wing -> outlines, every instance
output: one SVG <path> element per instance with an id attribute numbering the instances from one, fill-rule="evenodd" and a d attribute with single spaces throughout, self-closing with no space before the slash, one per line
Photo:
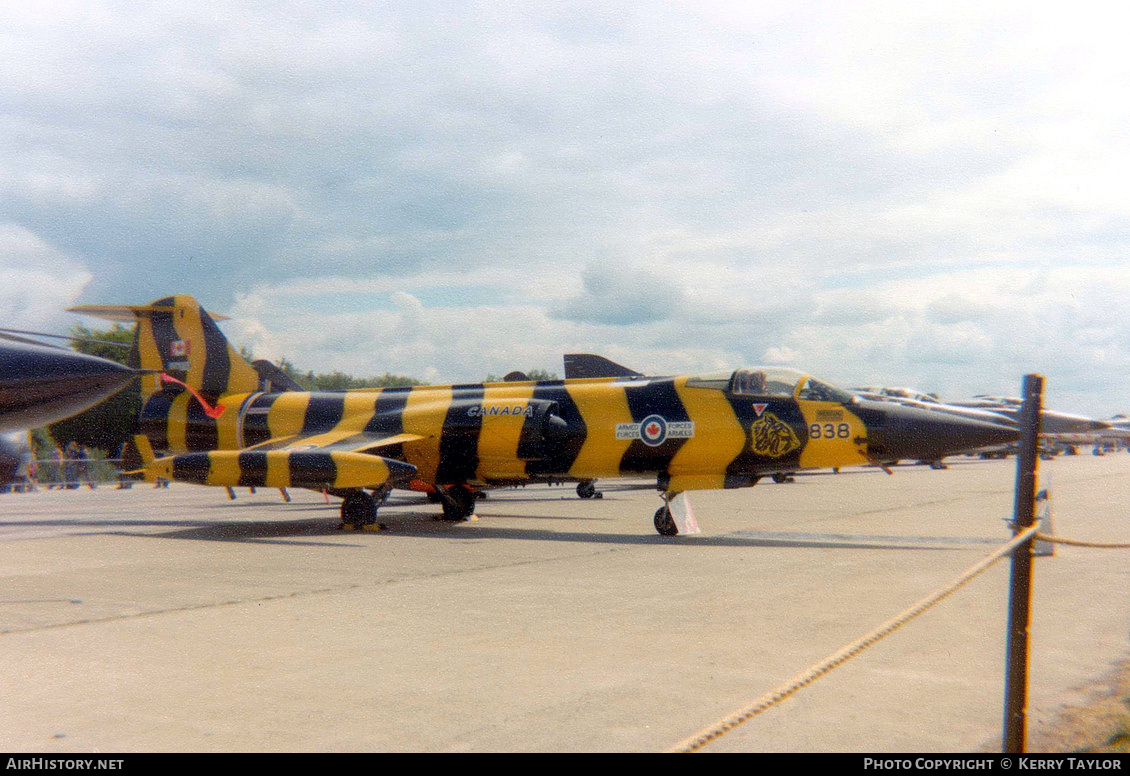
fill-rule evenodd
<path id="1" fill-rule="evenodd" d="M 319 434 L 301 435 L 274 438 L 245 449 L 249 451 L 278 451 L 298 452 L 312 450 L 335 452 L 366 453 L 425 438 L 417 434 L 405 433 L 391 435 L 343 430 L 335 430 Z"/>

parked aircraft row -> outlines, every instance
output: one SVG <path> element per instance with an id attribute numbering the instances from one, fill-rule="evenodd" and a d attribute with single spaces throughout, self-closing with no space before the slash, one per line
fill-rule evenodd
<path id="1" fill-rule="evenodd" d="M 935 395 L 909 388 L 891 387 L 865 387 L 852 389 L 859 395 L 878 400 L 893 402 L 1016 427 L 1019 422 L 1022 403 L 1020 398 L 980 395 L 964 400 L 943 402 Z M 1115 419 L 1106 421 L 1075 414 L 1040 408 L 1041 442 L 1049 452 L 1074 451 L 1080 446 L 1093 445 L 1097 449 L 1105 443 L 1118 442 L 1124 446 L 1130 439 L 1130 422 L 1124 422 L 1120 430 Z"/>

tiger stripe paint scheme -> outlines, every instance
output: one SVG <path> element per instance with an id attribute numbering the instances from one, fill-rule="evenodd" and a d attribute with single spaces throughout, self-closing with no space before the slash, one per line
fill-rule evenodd
<path id="1" fill-rule="evenodd" d="M 215 486 L 268 487 L 308 487 L 319 489 L 324 487 L 339 490 L 368 487 L 375 483 L 401 480 L 413 475 L 416 471 L 405 463 L 372 455 L 352 452 L 222 450 L 180 454 L 159 459 L 151 464 L 155 476 L 170 480 Z"/>
<path id="2" fill-rule="evenodd" d="M 421 386 L 335 392 L 263 391 L 265 381 L 230 345 L 211 316 L 190 296 L 178 295 L 141 306 L 71 308 L 76 312 L 138 322 L 136 346 L 141 368 L 168 373 L 173 382 L 149 375 L 143 382 L 139 431 L 162 456 L 148 461 L 145 475 L 208 485 L 252 485 L 310 487 L 343 496 L 343 521 L 356 524 L 373 523 L 378 496 L 395 486 L 435 493 L 449 519 L 463 519 L 473 511 L 475 490 L 532 481 L 633 476 L 652 477 L 667 500 L 682 491 L 753 486 L 763 475 L 809 468 L 860 466 L 873 461 L 879 449 L 869 428 L 883 426 L 888 414 L 793 370 L 747 370 L 708 376 L 630 376 L 561 380 Z M 669 533 L 669 524 L 656 514 L 657 529 Z"/>

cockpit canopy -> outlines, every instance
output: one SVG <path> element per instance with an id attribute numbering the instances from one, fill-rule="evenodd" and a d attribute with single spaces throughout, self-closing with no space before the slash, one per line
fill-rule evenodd
<path id="1" fill-rule="evenodd" d="M 710 388 L 725 391 L 736 396 L 775 398 L 793 398 L 810 401 L 824 401 L 850 403 L 853 399 L 852 394 L 820 381 L 795 369 L 769 366 L 744 368 L 729 372 L 717 372 L 690 378 L 687 382 L 688 387 Z"/>

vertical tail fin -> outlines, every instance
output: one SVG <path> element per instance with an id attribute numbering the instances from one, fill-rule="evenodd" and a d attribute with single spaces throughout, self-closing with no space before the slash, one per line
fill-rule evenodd
<path id="1" fill-rule="evenodd" d="M 235 417 L 240 401 L 218 401 L 223 397 L 244 395 L 259 391 L 260 379 L 256 369 L 236 352 L 214 322 L 218 316 L 209 315 L 192 296 L 179 295 L 163 298 L 143 306 L 79 306 L 70 311 L 116 321 L 137 323 L 131 364 L 150 372 L 141 378 L 142 408 L 138 426 L 156 449 L 178 451 L 212 449 L 238 444 L 238 427 Z M 225 405 L 231 405 L 232 412 L 225 418 Z"/>
<path id="2" fill-rule="evenodd" d="M 254 392 L 259 387 L 259 377 L 255 369 L 233 349 L 214 321 L 224 317 L 209 315 L 192 296 L 178 295 L 164 298 L 143 306 L 92 305 L 69 308 L 74 312 L 122 322 L 137 322 L 138 326 L 135 342 L 139 368 L 154 371 L 142 379 L 143 400 L 165 388 L 159 373 L 164 372 L 180 381 L 186 386 L 213 400 L 226 394 Z"/>

